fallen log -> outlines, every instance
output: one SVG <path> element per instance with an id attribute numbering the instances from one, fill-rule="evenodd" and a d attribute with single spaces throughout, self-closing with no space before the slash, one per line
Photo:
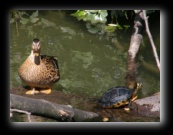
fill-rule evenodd
<path id="1" fill-rule="evenodd" d="M 49 118 L 56 119 L 57 121 L 70 122 L 72 121 L 75 122 L 92 121 L 100 117 L 99 114 L 91 112 L 84 111 L 77 109 L 76 109 L 69 105 L 62 105 L 58 104 L 42 99 L 35 99 L 21 96 L 13 94 L 10 94 L 10 108 L 12 109 L 14 108 L 20 110 L 26 111 L 31 113 L 32 114 L 42 116 Z"/>

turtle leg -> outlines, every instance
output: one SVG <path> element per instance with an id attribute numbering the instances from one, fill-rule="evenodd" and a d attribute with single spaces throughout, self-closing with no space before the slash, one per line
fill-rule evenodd
<path id="1" fill-rule="evenodd" d="M 131 110 L 135 108 L 131 106 L 131 103 L 135 100 L 136 100 L 138 96 L 134 96 L 133 98 L 129 100 L 129 102 L 128 106 L 123 109 L 128 111 L 129 110 Z"/>
<path id="2" fill-rule="evenodd" d="M 124 110 L 129 111 L 131 109 L 130 102 L 127 106 L 127 107 L 124 108 Z"/>
<path id="3" fill-rule="evenodd" d="M 123 109 L 127 111 L 128 111 L 132 109 L 133 109 L 131 105 L 132 100 L 130 98 L 129 100 L 129 104 L 127 105 L 128 106 Z"/>
<path id="4" fill-rule="evenodd" d="M 134 96 L 131 100 L 132 102 L 137 99 L 138 96 Z"/>
<path id="5" fill-rule="evenodd" d="M 46 94 L 50 94 L 51 92 L 51 88 L 46 89 L 40 90 L 40 92 Z"/>
<path id="6" fill-rule="evenodd" d="M 36 88 L 31 88 L 31 90 L 27 91 L 25 94 L 29 95 L 33 95 L 39 93 L 39 91 L 37 90 L 34 89 Z"/>

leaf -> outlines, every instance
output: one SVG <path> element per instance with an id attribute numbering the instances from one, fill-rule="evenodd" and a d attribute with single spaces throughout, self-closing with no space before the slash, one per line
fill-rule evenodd
<path id="1" fill-rule="evenodd" d="M 33 13 L 30 17 L 31 19 L 34 18 L 38 17 L 38 14 L 39 16 L 38 9 L 37 11 Z"/>
<path id="2" fill-rule="evenodd" d="M 30 18 L 30 22 L 33 23 L 37 22 L 39 19 L 40 18 Z"/>
<path id="3" fill-rule="evenodd" d="M 91 25 L 91 23 L 86 23 L 86 26 L 89 32 L 93 34 L 97 33 L 99 30 L 96 26 Z"/>
<path id="4" fill-rule="evenodd" d="M 100 12 L 100 16 L 105 17 L 108 15 L 107 10 L 101 10 Z"/>
<path id="5" fill-rule="evenodd" d="M 93 24 L 100 23 L 105 23 L 107 20 L 106 16 L 108 15 L 106 10 L 79 10 L 73 14 L 71 14 L 72 16 L 77 17 L 78 20 L 89 21 Z"/>
<path id="6" fill-rule="evenodd" d="M 88 29 L 89 32 L 93 34 L 96 34 L 99 30 L 95 28 L 90 29 L 92 28 Z"/>
<path id="7" fill-rule="evenodd" d="M 78 18 L 79 20 L 83 18 L 87 15 L 87 12 L 83 10 L 79 10 L 74 13 L 72 14 L 71 15 Z"/>
<path id="8" fill-rule="evenodd" d="M 98 13 L 98 10 L 84 10 L 87 11 L 91 13 Z"/>
<path id="9" fill-rule="evenodd" d="M 117 25 L 113 24 L 108 24 L 110 25 L 106 26 L 106 28 L 105 28 L 107 32 L 113 32 L 117 29 Z"/>
<path id="10" fill-rule="evenodd" d="M 21 18 L 20 22 L 25 25 L 26 24 L 28 23 L 29 19 L 21 17 Z"/>
<path id="11" fill-rule="evenodd" d="M 124 25 L 122 26 L 126 28 L 125 29 L 129 28 L 131 26 L 129 25 Z"/>
<path id="12" fill-rule="evenodd" d="M 91 23 L 95 24 L 96 23 L 100 22 L 100 18 L 99 15 L 95 15 L 93 19 L 92 18 Z"/>
<path id="13" fill-rule="evenodd" d="M 100 23 L 106 23 L 107 20 L 105 16 L 101 16 L 100 14 Z"/>
<path id="14" fill-rule="evenodd" d="M 44 27 L 56 27 L 56 24 L 46 19 L 42 18 L 41 17 L 41 22 L 42 22 Z"/>
<path id="15" fill-rule="evenodd" d="M 89 13 L 86 17 L 86 20 L 89 21 L 93 20 L 94 19 L 94 15 Z"/>
<path id="16" fill-rule="evenodd" d="M 19 14 L 21 18 L 24 14 L 25 15 L 29 16 L 30 15 L 25 12 L 19 11 L 18 10 L 18 14 Z"/>
<path id="17" fill-rule="evenodd" d="M 123 29 L 124 28 L 120 25 L 118 23 L 116 27 L 119 29 Z"/>

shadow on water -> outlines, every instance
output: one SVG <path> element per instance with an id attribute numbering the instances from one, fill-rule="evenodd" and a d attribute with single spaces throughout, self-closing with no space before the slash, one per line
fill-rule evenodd
<path id="1" fill-rule="evenodd" d="M 47 100 L 61 104 L 69 104 L 77 108 L 90 111 L 94 108 L 96 102 L 107 89 L 119 85 L 124 85 L 124 78 L 126 74 L 126 58 L 127 54 L 128 46 L 130 42 L 130 35 L 126 33 L 120 34 L 121 37 L 116 37 L 120 39 L 119 44 L 125 48 L 124 51 L 118 49 L 116 45 L 106 38 L 107 37 L 92 34 L 87 31 L 85 24 L 78 21 L 74 18 L 70 16 L 64 11 L 39 11 L 39 21 L 36 23 L 29 23 L 26 25 L 22 25 L 19 22 L 17 28 L 15 23 L 10 24 L 10 85 L 11 93 L 13 93 L 24 96 L 24 90 L 20 87 L 25 86 L 21 81 L 18 75 L 17 71 L 21 63 L 27 58 L 31 51 L 31 45 L 32 41 L 35 37 L 39 38 L 42 44 L 41 54 L 45 54 L 55 56 L 57 56 L 59 64 L 61 78 L 60 81 L 53 86 L 53 94 L 47 95 L 38 95 L 34 97 L 38 98 L 43 98 Z M 143 83 L 143 87 L 139 94 L 139 98 L 145 97 L 154 93 L 160 91 L 160 75 L 155 73 L 151 74 L 150 71 L 146 70 L 141 63 L 139 63 L 138 74 L 138 80 Z M 141 117 L 141 121 L 155 121 L 159 121 L 158 120 L 146 118 L 142 119 Z M 154 58 L 151 58 L 153 64 L 155 64 Z M 133 121 L 140 121 L 139 119 L 133 119 Z M 147 47 L 145 47 L 143 51 L 147 50 Z M 113 116 L 112 121 L 116 121 Z M 45 119 L 41 121 L 50 121 Z M 150 56 L 152 56 L 152 52 L 150 52 Z M 14 121 L 20 121 L 18 120 L 11 120 Z M 149 55 L 147 53 L 146 57 Z M 148 56 L 147 60 L 150 58 Z"/>

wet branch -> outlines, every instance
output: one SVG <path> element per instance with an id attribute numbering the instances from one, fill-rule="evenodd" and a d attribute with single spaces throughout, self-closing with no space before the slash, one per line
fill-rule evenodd
<path id="1" fill-rule="evenodd" d="M 99 114 L 98 114 L 91 112 L 84 111 L 77 109 L 76 109 L 69 105 L 62 105 L 47 101 L 48 100 L 41 99 L 37 99 L 29 98 L 17 95 L 11 94 L 10 95 L 10 101 L 11 111 L 21 110 L 19 111 L 22 112 L 27 112 L 28 115 L 29 113 L 37 115 L 42 116 L 49 118 L 55 119 L 59 121 L 73 121 L 78 122 L 87 121 L 91 121 L 94 119 L 99 118 Z"/>

